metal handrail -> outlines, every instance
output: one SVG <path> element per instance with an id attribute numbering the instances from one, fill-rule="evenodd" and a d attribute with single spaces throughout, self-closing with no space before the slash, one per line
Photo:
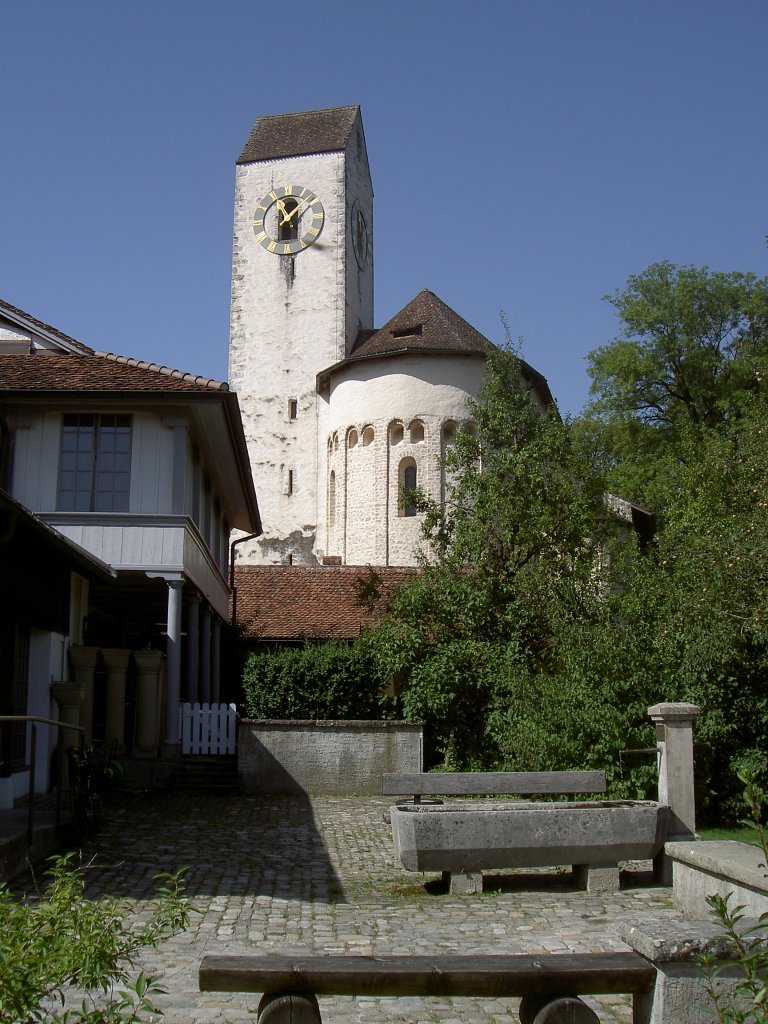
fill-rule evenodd
<path id="1" fill-rule="evenodd" d="M 40 716 L 6 716 L 0 715 L 0 723 L 9 722 L 28 722 L 31 726 L 30 760 L 26 840 L 28 849 L 32 845 L 34 833 L 34 793 L 36 766 L 37 724 L 43 724 L 71 730 L 85 735 L 85 728 L 67 722 L 45 718 Z M 60 770 L 57 786 L 55 820 L 56 828 L 60 826 L 61 808 L 61 772 Z M 60 766 L 64 762 L 60 759 Z"/>

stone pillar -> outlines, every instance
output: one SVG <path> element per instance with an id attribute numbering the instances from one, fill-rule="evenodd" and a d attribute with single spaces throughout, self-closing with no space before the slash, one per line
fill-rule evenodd
<path id="1" fill-rule="evenodd" d="M 695 804 L 693 748 L 693 722 L 700 712 L 699 706 L 686 703 L 661 703 L 648 708 L 648 715 L 656 723 L 656 734 L 659 759 L 658 802 L 669 807 L 666 841 L 682 841 L 695 839 Z M 656 859 L 654 866 L 657 880 L 663 884 L 672 885 L 672 864 L 663 852 Z"/>
<path id="2" fill-rule="evenodd" d="M 220 662 L 221 654 L 221 619 L 215 614 L 212 623 L 211 650 L 211 679 L 212 703 L 219 704 L 221 699 L 221 666 Z"/>
<path id="3" fill-rule="evenodd" d="M 125 750 L 125 707 L 126 677 L 131 651 L 121 649 L 102 649 L 101 654 L 106 667 L 107 679 L 105 729 L 105 745 L 109 750 L 114 742 L 116 752 L 121 753 Z"/>
<path id="4" fill-rule="evenodd" d="M 159 720 L 158 707 L 161 669 L 163 656 L 160 651 L 152 650 L 132 651 L 138 670 L 136 721 L 134 747 L 134 754 L 139 757 L 156 757 L 159 741 Z"/>
<path id="5" fill-rule="evenodd" d="M 656 724 L 656 735 L 659 754 L 658 801 L 670 807 L 672 814 L 669 839 L 689 839 L 695 837 L 695 809 L 693 755 L 693 722 L 700 712 L 699 706 L 686 703 L 661 703 L 649 708 L 648 715 Z"/>
<path id="6" fill-rule="evenodd" d="M 94 675 L 98 654 L 98 648 L 81 646 L 71 646 L 69 650 L 71 660 L 74 667 L 76 682 L 84 687 L 84 697 L 80 713 L 80 723 L 85 730 L 84 739 L 86 746 L 92 742 L 93 722 L 93 707 Z"/>
<path id="7" fill-rule="evenodd" d="M 186 700 L 191 703 L 195 703 L 198 699 L 199 653 L 200 636 L 199 623 L 199 611 L 200 595 L 194 590 L 187 599 L 187 655 L 186 678 Z"/>
<path id="8" fill-rule="evenodd" d="M 176 756 L 180 755 L 179 723 L 181 657 L 182 590 L 184 582 L 170 579 L 167 583 L 168 588 L 166 666 L 166 690 L 164 756 Z"/>
<path id="9" fill-rule="evenodd" d="M 621 937 L 633 951 L 646 959 L 656 970 L 655 984 L 647 993 L 638 993 L 633 998 L 633 1024 L 710 1024 L 719 1018 L 706 991 L 706 977 L 700 961 L 701 956 L 707 957 L 717 972 L 717 988 L 727 1006 L 733 999 L 738 1010 L 746 1011 L 754 1004 L 738 994 L 738 984 L 744 978 L 740 965 L 730 959 L 730 951 L 721 938 L 722 926 L 714 920 L 681 920 L 652 919 L 638 923 L 627 922 L 618 927 Z M 755 924 L 755 920 L 746 918 L 737 926 L 740 932 Z M 748 947 L 761 940 L 756 936 L 743 935 L 743 940 Z"/>
<path id="10" fill-rule="evenodd" d="M 200 671 L 199 676 L 200 680 L 199 697 L 201 703 L 210 703 L 211 699 L 211 610 L 209 604 L 204 604 L 202 611 L 200 659 Z"/>
<path id="11" fill-rule="evenodd" d="M 83 684 L 75 682 L 54 682 L 51 686 L 51 693 L 59 708 L 59 721 L 75 727 L 81 726 L 81 710 L 86 694 L 86 689 Z M 68 771 L 65 751 L 68 747 L 79 746 L 82 734 L 75 728 L 68 728 L 60 727 L 58 731 L 58 778 L 60 787 L 68 785 Z"/>

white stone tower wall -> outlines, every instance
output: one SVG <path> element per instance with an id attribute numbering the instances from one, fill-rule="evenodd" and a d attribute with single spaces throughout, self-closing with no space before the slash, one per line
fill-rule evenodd
<path id="1" fill-rule="evenodd" d="M 238 549 L 239 559 L 266 564 L 286 562 L 313 563 L 319 559 L 324 538 L 323 519 L 327 498 L 325 437 L 318 432 L 319 409 L 315 383 L 317 373 L 344 358 L 359 329 L 373 326 L 372 192 L 362 131 L 358 120 L 346 153 L 336 152 L 241 164 L 237 167 L 235 205 L 229 381 L 239 397 L 263 523 L 265 536 Z M 256 241 L 252 221 L 257 204 L 274 186 L 289 183 L 310 188 L 322 201 L 326 218 L 321 235 L 309 248 L 293 257 L 271 254 Z M 352 250 L 350 211 L 355 198 L 362 204 L 371 231 L 368 264 L 361 270 Z M 297 401 L 297 417 L 290 418 L 290 400 Z"/>

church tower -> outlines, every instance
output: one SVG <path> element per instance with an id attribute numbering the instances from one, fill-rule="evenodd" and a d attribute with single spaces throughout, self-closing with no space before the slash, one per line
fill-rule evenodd
<path id="1" fill-rule="evenodd" d="M 349 356 L 361 332 L 373 328 L 373 193 L 359 106 L 262 117 L 256 122 L 237 162 L 229 362 L 229 384 L 238 392 L 264 527 L 263 537 L 240 546 L 239 558 L 253 564 L 317 564 L 325 553 L 321 525 L 325 517 L 326 409 L 317 388 L 317 374 Z"/>

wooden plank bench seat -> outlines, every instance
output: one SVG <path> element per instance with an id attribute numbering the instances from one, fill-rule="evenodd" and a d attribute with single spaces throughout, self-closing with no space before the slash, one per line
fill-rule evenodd
<path id="1" fill-rule="evenodd" d="M 383 775 L 382 791 L 384 796 L 401 796 L 412 795 L 414 803 L 420 803 L 422 796 L 539 795 L 566 795 L 603 793 L 607 791 L 605 772 L 601 770 L 583 771 L 517 772 L 475 772 L 387 773 Z"/>
<path id="2" fill-rule="evenodd" d="M 339 955 L 289 956 L 204 956 L 199 971 L 199 991 L 264 993 L 258 1013 L 262 1024 L 320 1024 L 317 995 L 496 997 L 522 997 L 520 1019 L 555 1024 L 559 1020 L 588 1024 L 599 1019 L 577 996 L 585 994 L 629 994 L 639 999 L 651 992 L 657 974 L 652 964 L 636 953 L 609 952 L 605 953 L 522 955 L 350 956 Z M 638 1001 L 635 1020 L 641 1020 Z"/>

